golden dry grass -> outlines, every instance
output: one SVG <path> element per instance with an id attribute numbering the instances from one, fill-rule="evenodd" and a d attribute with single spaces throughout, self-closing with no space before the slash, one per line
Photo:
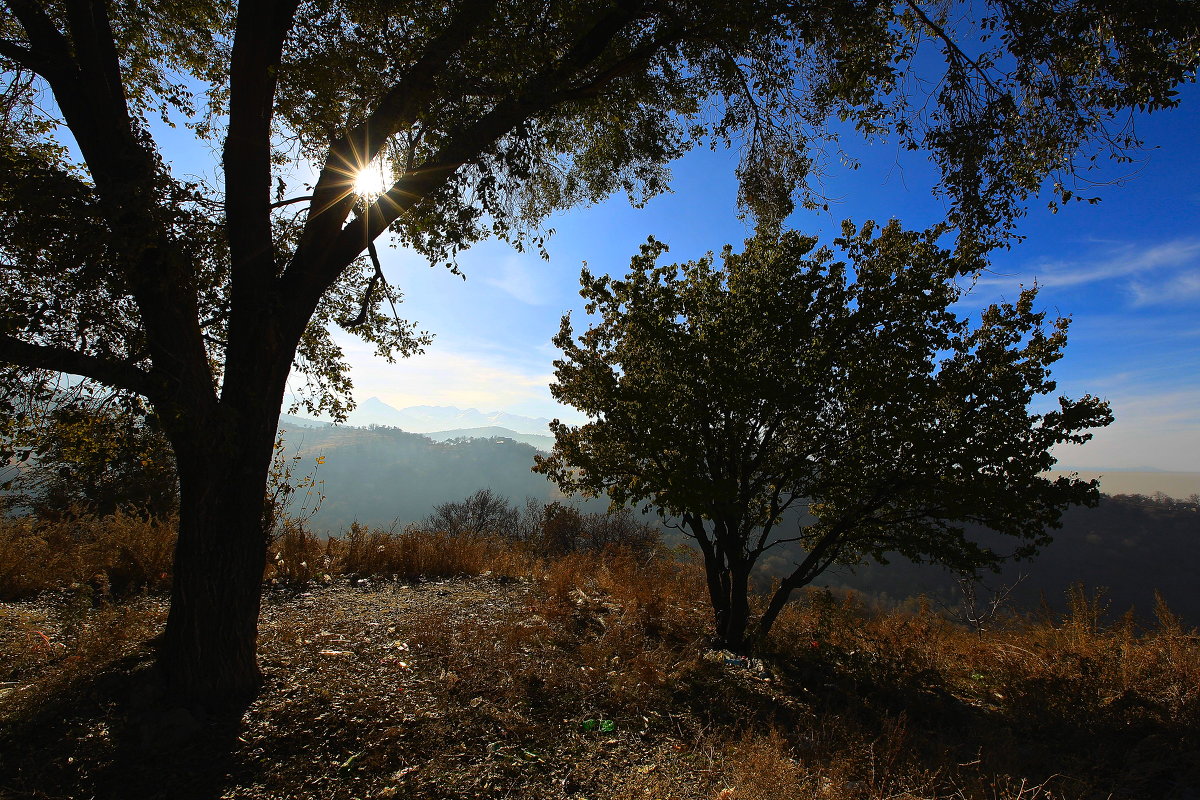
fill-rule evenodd
<path id="1" fill-rule="evenodd" d="M 187 745 L 190 756 L 150 754 L 126 698 L 164 618 L 165 603 L 153 595 L 97 603 L 78 578 L 111 558 L 49 551 L 49 542 L 78 542 L 90 553 L 112 553 L 96 541 L 106 522 L 77 533 L 5 529 L 7 546 L 37 538 L 48 563 L 72 565 L 40 570 L 61 590 L 0 606 L 0 797 L 138 797 L 197 784 L 234 798 L 346 797 L 693 798 L 700 800 L 934 800 L 1069 800 L 1195 797 L 1200 783 L 1200 639 L 1162 606 L 1155 627 L 1101 623 L 1101 600 L 1076 591 L 1068 615 L 1017 617 L 983 633 L 965 629 L 923 604 L 902 612 L 879 612 L 853 596 L 810 591 L 782 614 L 763 660 L 745 663 L 706 648 L 711 620 L 696 563 L 619 551 L 544 559 L 488 539 L 414 531 L 388 532 L 358 528 L 330 542 L 293 527 L 273 545 L 259 647 L 268 679 L 262 695 L 238 721 L 203 720 L 204 744 Z M 118 533 L 127 548 L 157 530 Z M 31 585 L 30 570 L 7 573 Z"/>

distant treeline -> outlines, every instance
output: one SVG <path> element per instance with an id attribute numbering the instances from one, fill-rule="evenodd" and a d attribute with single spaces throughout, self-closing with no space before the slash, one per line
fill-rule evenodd
<path id="1" fill-rule="evenodd" d="M 383 426 L 363 428 L 297 428 L 283 431 L 284 454 L 301 456 L 292 469 L 297 478 L 312 476 L 324 500 L 308 522 L 315 531 L 341 533 L 353 522 L 379 527 L 416 522 L 427 517 L 438 504 L 459 501 L 483 488 L 520 503 L 528 496 L 540 501 L 564 500 L 550 481 L 530 471 L 536 448 L 510 439 L 462 439 L 436 442 L 423 435 Z M 603 511 L 607 503 L 596 501 L 586 504 L 588 511 Z"/>
<path id="2" fill-rule="evenodd" d="M 1157 590 L 1172 610 L 1192 626 L 1200 625 L 1200 593 L 1197 588 L 1195 563 L 1200 551 L 1200 507 L 1195 498 L 1180 500 L 1160 495 L 1104 495 L 1096 508 L 1073 507 L 1064 514 L 1062 528 L 1053 532 L 1054 541 L 1032 561 L 1010 562 L 1000 574 L 984 574 L 978 586 L 980 596 L 1011 586 L 1010 606 L 1022 612 L 1035 612 L 1043 606 L 1054 612 L 1065 612 L 1067 589 L 1081 583 L 1088 594 L 1100 592 L 1106 618 L 1112 619 L 1132 609 L 1141 621 L 1153 620 Z M 864 592 L 895 606 L 907 599 L 924 594 L 934 602 L 953 607 L 964 599 L 955 575 L 944 568 L 912 564 L 900 558 L 888 564 L 833 569 L 817 583 Z M 766 569 L 778 571 L 788 563 L 777 554 L 767 562 Z M 979 531 L 975 534 L 987 542 L 987 532 Z"/>
<path id="3" fill-rule="evenodd" d="M 530 472 L 535 448 L 509 439 L 480 439 L 434 442 L 424 436 L 386 427 L 301 429 L 284 433 L 285 451 L 300 455 L 295 472 L 314 476 L 325 499 L 309 523 L 317 531 L 342 532 L 354 521 L 380 527 L 426 520 L 438 504 L 460 501 L 484 487 L 519 504 L 529 497 L 542 502 L 564 500 L 544 478 Z M 984 574 L 977 590 L 981 597 L 1002 586 L 1015 586 L 1009 600 L 1016 608 L 1034 613 L 1044 603 L 1052 611 L 1063 611 L 1068 587 L 1081 582 L 1089 593 L 1103 588 L 1109 616 L 1117 616 L 1132 608 L 1141 618 L 1152 618 L 1156 589 L 1190 625 L 1200 625 L 1200 593 L 1195 588 L 1195 560 L 1200 549 L 1200 498 L 1179 500 L 1160 495 L 1105 495 L 1098 507 L 1069 509 L 1052 543 L 1034 561 L 1010 563 L 999 575 Z M 896 560 L 886 565 L 835 568 L 818 580 L 818 585 L 860 591 L 892 606 L 924 594 L 933 602 L 951 607 L 963 599 L 956 576 L 945 569 Z M 766 555 L 760 575 L 764 583 L 787 570 L 798 553 L 782 547 Z M 604 500 L 565 500 L 588 511 L 604 511 Z M 663 535 L 671 543 L 678 543 L 677 533 L 666 528 Z M 974 533 L 986 540 L 986 530 Z"/>

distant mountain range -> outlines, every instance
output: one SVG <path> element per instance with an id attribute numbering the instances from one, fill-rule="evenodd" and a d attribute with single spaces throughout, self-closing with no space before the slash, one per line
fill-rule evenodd
<path id="1" fill-rule="evenodd" d="M 451 406 L 415 406 L 398 409 L 387 404 L 374 396 L 364 401 L 350 414 L 346 426 L 366 428 L 375 424 L 424 435 L 436 442 L 465 438 L 470 439 L 507 438 L 548 452 L 554 444 L 548 428 L 549 420 L 498 412 L 483 413 L 475 409 L 461 409 Z M 1079 468 L 1065 466 L 1048 473 L 1052 476 L 1076 473 L 1083 479 L 1100 478 L 1102 492 L 1109 494 L 1137 494 L 1152 495 L 1157 491 L 1181 499 L 1200 492 L 1200 472 L 1170 472 L 1150 467 L 1133 467 Z M 286 414 L 281 416 L 280 425 L 285 429 L 329 427 L 331 423 Z"/>
<path id="2" fill-rule="evenodd" d="M 533 418 L 501 412 L 481 412 L 476 409 L 461 409 L 451 406 L 415 406 L 397 409 L 385 403 L 375 396 L 362 402 L 348 417 L 347 424 L 362 427 L 373 425 L 385 425 L 416 433 L 425 433 L 477 428 L 498 427 L 519 433 L 545 436 L 549 434 L 549 420 L 544 418 Z"/>
<path id="3" fill-rule="evenodd" d="M 521 443 L 528 444 L 542 451 L 547 452 L 553 447 L 554 440 L 553 436 L 517 432 L 507 428 L 495 426 L 477 428 L 456 429 L 424 433 L 425 436 L 436 442 L 443 442 L 460 438 L 479 439 L 507 438 Z"/>
<path id="4" fill-rule="evenodd" d="M 474 409 L 465 410 L 448 406 L 419 406 L 397 409 L 372 396 L 349 415 L 344 427 L 367 428 L 373 425 L 397 428 L 409 433 L 419 433 L 436 442 L 465 438 L 472 439 L 506 438 L 532 446 L 543 451 L 549 451 L 555 442 L 549 432 L 549 419 L 533 418 L 501 412 L 484 413 Z M 282 413 L 279 427 L 294 430 L 300 428 L 315 429 L 332 427 L 332 423 Z"/>

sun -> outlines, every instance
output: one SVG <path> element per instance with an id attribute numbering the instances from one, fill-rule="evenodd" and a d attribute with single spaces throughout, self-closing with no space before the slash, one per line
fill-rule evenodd
<path id="1" fill-rule="evenodd" d="M 378 163 L 374 163 L 365 167 L 357 173 L 353 186 L 353 191 L 360 196 L 371 196 L 383 194 L 390 188 L 389 183 L 385 175 L 384 165 Z"/>

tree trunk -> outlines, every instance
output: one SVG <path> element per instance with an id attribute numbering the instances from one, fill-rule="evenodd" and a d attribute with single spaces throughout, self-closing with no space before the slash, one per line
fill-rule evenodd
<path id="1" fill-rule="evenodd" d="M 278 414 L 264 409 L 255 415 L 257 425 L 213 425 L 203 446 L 195 440 L 175 443 L 180 482 L 180 518 L 170 610 L 157 661 L 172 693 L 193 703 L 213 707 L 247 700 L 262 684 L 256 658 L 257 626 L 267 543 L 263 523 L 266 484 Z"/>
<path id="2" fill-rule="evenodd" d="M 722 626 L 718 628 L 718 637 L 725 648 L 736 653 L 745 653 L 747 649 L 746 632 L 748 626 L 750 613 L 748 597 L 749 564 L 734 563 L 728 572 L 728 609 Z"/>
<path id="3" fill-rule="evenodd" d="M 756 624 L 752 639 L 756 645 L 764 641 L 779 614 L 787 603 L 793 592 L 808 585 L 832 563 L 843 546 L 843 538 L 852 527 L 852 523 L 843 522 L 830 529 L 813 547 L 802 562 L 796 566 L 795 570 L 783 580 L 773 595 L 766 609 Z"/>
<path id="4" fill-rule="evenodd" d="M 737 525 L 724 520 L 715 520 L 711 538 L 699 517 L 687 515 L 684 521 L 691 528 L 703 554 L 707 585 L 714 614 L 715 645 L 738 653 L 745 652 L 747 643 L 745 635 L 749 622 L 748 586 L 751 563 L 741 557 L 742 543 L 734 533 L 738 530 Z"/>
<path id="5" fill-rule="evenodd" d="M 806 580 L 797 586 L 790 586 L 786 581 L 780 585 L 772 596 L 767 607 L 756 624 L 753 639 L 755 643 L 763 642 L 781 611 L 788 602 L 793 591 L 810 582 Z"/>

